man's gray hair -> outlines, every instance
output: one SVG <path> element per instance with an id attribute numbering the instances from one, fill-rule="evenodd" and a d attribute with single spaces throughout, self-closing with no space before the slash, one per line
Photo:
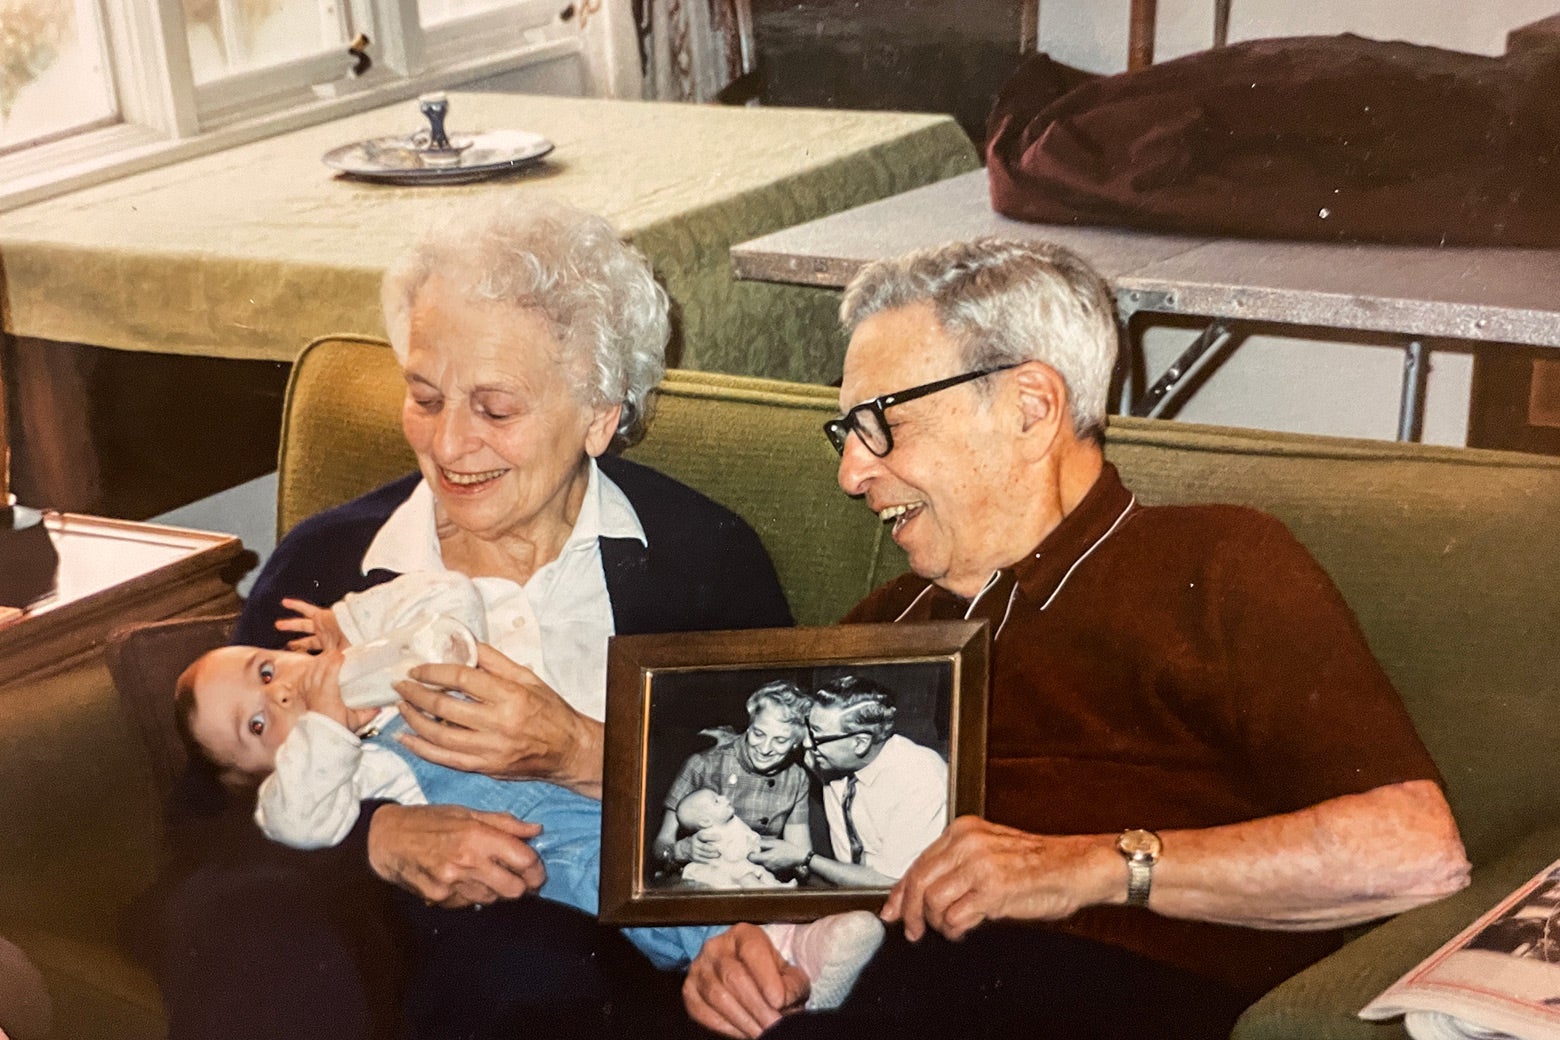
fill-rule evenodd
<path id="1" fill-rule="evenodd" d="M 565 354 L 561 360 L 582 401 L 591 406 L 624 405 L 617 435 L 629 444 L 638 439 L 648 418 L 650 395 L 663 376 L 670 330 L 668 298 L 642 254 L 624 243 L 607 220 L 557 202 L 527 203 L 513 199 L 482 207 L 462 199 L 461 208 L 448 213 L 384 274 L 382 304 L 387 332 L 397 356 L 404 362 L 409 348 L 410 320 L 418 293 L 434 274 L 453 280 L 471 299 L 504 303 L 542 315 Z"/>
<path id="2" fill-rule="evenodd" d="M 846 289 L 839 316 L 848 332 L 879 312 L 920 303 L 930 304 L 943 329 L 959 344 L 964 370 L 977 370 L 1035 360 L 1053 368 L 1066 383 L 1075 433 L 1081 438 L 1096 437 L 1103 431 L 1109 392 L 1118 349 L 1118 336 L 1111 293 L 1099 275 L 1075 253 L 1050 243 L 985 238 L 970 242 L 951 243 L 872 263 L 861 270 Z"/>

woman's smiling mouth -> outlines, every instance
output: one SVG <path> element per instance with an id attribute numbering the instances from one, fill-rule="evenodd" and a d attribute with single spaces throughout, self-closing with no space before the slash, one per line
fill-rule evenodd
<path id="1" fill-rule="evenodd" d="M 469 489 L 497 479 L 507 473 L 507 469 L 498 469 L 473 473 L 461 473 L 440 467 L 440 477 L 447 484 L 458 488 Z"/>

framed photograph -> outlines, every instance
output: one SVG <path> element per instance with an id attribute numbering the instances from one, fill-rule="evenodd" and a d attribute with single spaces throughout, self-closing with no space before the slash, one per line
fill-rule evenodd
<path id="1" fill-rule="evenodd" d="M 984 620 L 615 636 L 609 647 L 600 918 L 617 925 L 696 924 L 806 920 L 851 909 L 878 909 L 895 880 L 953 817 L 983 809 L 989 634 Z"/>

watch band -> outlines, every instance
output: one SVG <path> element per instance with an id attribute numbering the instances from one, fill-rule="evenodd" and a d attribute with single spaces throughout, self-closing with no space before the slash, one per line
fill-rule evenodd
<path id="1" fill-rule="evenodd" d="M 1128 829 L 1119 836 L 1116 843 L 1117 852 L 1125 859 L 1128 871 L 1126 906 L 1147 907 L 1151 890 L 1153 869 L 1162 852 L 1162 842 L 1158 835 L 1152 831 L 1140 829 Z"/>
<path id="2" fill-rule="evenodd" d="M 1127 906 L 1147 907 L 1152 883 L 1152 862 L 1147 860 L 1129 859 L 1127 863 L 1128 871 Z"/>

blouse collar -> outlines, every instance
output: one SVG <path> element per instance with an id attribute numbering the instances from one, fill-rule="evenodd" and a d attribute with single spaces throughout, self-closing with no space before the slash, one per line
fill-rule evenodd
<path id="1" fill-rule="evenodd" d="M 363 557 L 361 568 L 365 575 L 375 568 L 399 573 L 445 570 L 436 529 L 434 501 L 431 488 L 424 478 L 382 526 Z M 589 462 L 588 484 L 575 525 L 559 556 L 582 543 L 594 547 L 601 537 L 634 539 L 643 544 L 647 542 L 643 528 L 626 495 L 599 467 L 593 457 Z"/>

